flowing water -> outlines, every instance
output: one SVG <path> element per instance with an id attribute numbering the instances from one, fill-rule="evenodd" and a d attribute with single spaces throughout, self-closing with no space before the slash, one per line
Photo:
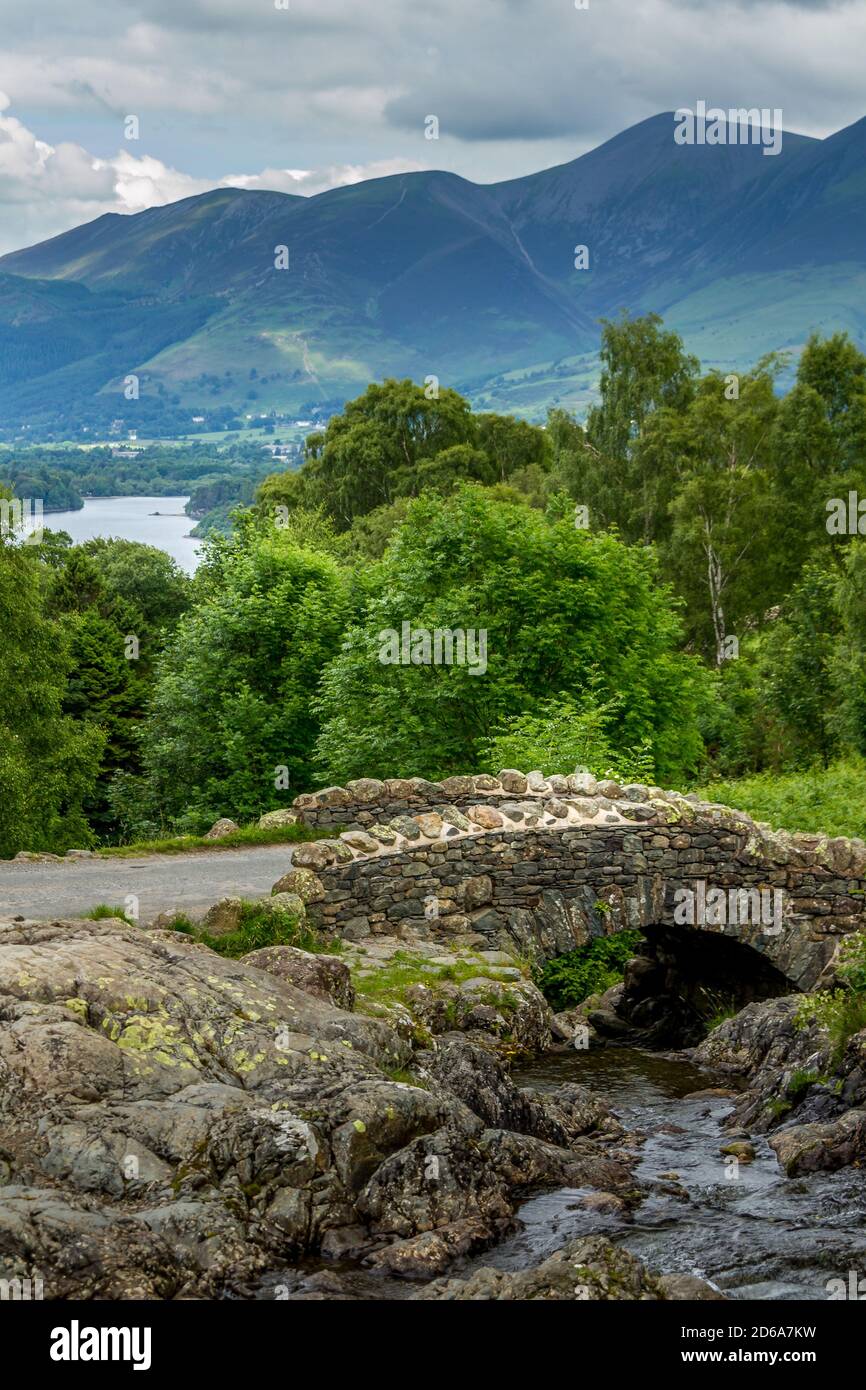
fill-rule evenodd
<path id="1" fill-rule="evenodd" d="M 732 1100 L 718 1097 L 684 1098 L 708 1085 L 708 1078 L 682 1058 L 621 1047 L 597 1051 L 549 1054 L 514 1076 L 518 1084 L 551 1090 L 565 1081 L 578 1082 L 603 1095 L 628 1131 L 647 1134 L 634 1176 L 651 1190 L 628 1221 L 583 1210 L 573 1189 L 531 1197 L 518 1212 L 523 1228 L 474 1262 L 514 1270 L 539 1262 L 574 1235 L 599 1232 L 627 1248 L 656 1273 L 693 1273 L 707 1280 L 731 1298 L 827 1300 L 829 1279 L 848 1280 L 849 1270 L 866 1275 L 866 1174 L 855 1168 L 797 1178 L 786 1178 L 766 1140 L 754 1135 L 755 1161 L 733 1165 L 719 1152 L 727 1137 L 718 1125 L 731 1112 Z"/>
<path id="2" fill-rule="evenodd" d="M 639 1154 L 634 1176 L 646 1192 L 643 1201 L 626 1217 L 595 1212 L 580 1205 L 587 1189 L 559 1189 L 530 1197 L 518 1211 L 519 1228 L 496 1246 L 451 1269 L 459 1277 L 485 1265 L 512 1271 L 534 1266 L 575 1236 L 600 1233 L 634 1253 L 655 1274 L 684 1273 L 699 1275 L 732 1299 L 791 1300 L 828 1300 L 828 1281 L 866 1276 L 866 1174 L 856 1168 L 787 1179 L 765 1139 L 751 1136 L 757 1154 L 753 1162 L 731 1165 L 719 1148 L 731 1138 L 719 1126 L 732 1108 L 732 1099 L 716 1096 L 688 1097 L 713 1083 L 682 1056 L 612 1047 L 596 1051 L 549 1053 L 513 1074 L 516 1084 L 551 1091 L 564 1082 L 578 1082 L 603 1096 L 630 1136 L 620 1145 Z M 407 1298 L 415 1285 L 373 1273 L 349 1262 L 329 1263 L 320 1260 L 270 1278 L 254 1297 L 271 1297 L 280 1283 L 289 1291 L 276 1296 L 372 1299 Z"/>

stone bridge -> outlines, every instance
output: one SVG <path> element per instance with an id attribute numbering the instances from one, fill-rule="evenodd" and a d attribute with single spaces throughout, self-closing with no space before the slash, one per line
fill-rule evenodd
<path id="1" fill-rule="evenodd" d="M 550 958 L 625 928 L 643 934 L 639 963 L 626 975 L 632 1006 L 659 992 L 686 999 L 701 982 L 738 1001 L 827 985 L 841 938 L 866 926 L 866 846 L 862 841 L 774 831 L 741 812 L 655 787 L 599 782 L 585 772 L 562 777 L 505 770 L 497 776 L 451 777 L 438 784 L 420 779 L 362 780 L 298 797 L 293 808 L 304 824 L 334 830 L 334 837 L 298 846 L 292 862 L 311 871 L 308 914 L 322 928 L 357 941 L 371 934 L 412 935 L 515 950 L 534 959 Z"/>

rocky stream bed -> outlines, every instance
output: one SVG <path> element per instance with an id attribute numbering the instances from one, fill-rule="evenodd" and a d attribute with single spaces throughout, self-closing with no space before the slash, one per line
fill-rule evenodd
<path id="1" fill-rule="evenodd" d="M 863 1267 L 866 1250 L 866 1032 L 851 1038 L 843 1057 L 834 1059 L 817 1029 L 796 1028 L 792 998 L 753 1003 L 718 1028 L 688 1057 L 617 1046 L 574 1047 L 575 1017 L 556 1017 L 516 965 L 476 953 L 449 967 L 421 955 L 413 966 L 432 982 L 406 986 L 402 1004 L 356 996 L 347 960 L 277 945 L 233 961 L 182 932 L 104 921 L 0 922 L 0 1279 L 42 1278 L 46 1298 L 508 1299 L 827 1298 L 827 1282 Z M 816 1079 L 790 1100 L 792 1073 L 806 1069 Z"/>

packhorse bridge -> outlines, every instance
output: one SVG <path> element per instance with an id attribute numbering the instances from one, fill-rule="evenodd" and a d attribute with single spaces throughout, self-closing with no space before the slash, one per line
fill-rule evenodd
<path id="1" fill-rule="evenodd" d="M 297 846 L 292 863 L 307 870 L 308 915 L 322 929 L 357 941 L 375 934 L 399 935 L 410 930 L 425 937 L 508 949 L 536 959 L 549 959 L 626 928 L 641 932 L 640 955 L 627 972 L 622 1011 L 637 1024 L 647 1025 L 673 1000 L 683 1009 L 707 986 L 739 1006 L 753 998 L 809 990 L 831 982 L 837 950 L 844 936 L 866 926 L 866 845 L 862 841 L 776 831 L 735 810 L 655 787 L 596 780 L 586 772 L 564 777 L 506 770 L 497 775 L 451 777 L 439 783 L 419 779 L 361 780 L 298 797 L 292 809 L 306 825 L 334 829 L 334 837 Z"/>

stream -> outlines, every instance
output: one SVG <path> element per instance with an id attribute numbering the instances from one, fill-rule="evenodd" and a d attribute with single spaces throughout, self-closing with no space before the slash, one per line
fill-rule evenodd
<path id="1" fill-rule="evenodd" d="M 711 1079 L 682 1056 L 622 1047 L 548 1053 L 512 1073 L 516 1084 L 548 1091 L 573 1081 L 601 1094 L 631 1135 L 646 1134 L 634 1176 L 646 1189 L 645 1200 L 626 1218 L 586 1209 L 579 1201 L 587 1189 L 558 1189 L 529 1197 L 518 1210 L 519 1228 L 497 1245 L 454 1266 L 450 1274 L 462 1277 L 483 1266 L 515 1271 L 539 1263 L 575 1236 L 600 1233 L 637 1255 L 655 1274 L 696 1274 L 732 1299 L 828 1300 L 827 1281 L 866 1272 L 866 1174 L 854 1168 L 787 1179 L 765 1139 L 753 1134 L 755 1160 L 732 1165 L 719 1151 L 727 1139 L 719 1126 L 733 1106 L 730 1097 L 686 1098 L 713 1085 Z M 404 1300 L 418 1285 L 366 1270 L 356 1263 L 317 1260 L 265 1280 L 256 1297 L 293 1296 Z"/>
<path id="2" fill-rule="evenodd" d="M 827 1280 L 866 1270 L 866 1175 L 854 1168 L 787 1179 L 764 1137 L 751 1135 L 756 1152 L 755 1161 L 732 1166 L 719 1151 L 725 1137 L 718 1126 L 733 1108 L 730 1098 L 683 1099 L 690 1093 L 708 1087 L 708 1077 L 682 1057 L 625 1048 L 608 1048 L 597 1051 L 548 1054 L 514 1075 L 516 1083 L 548 1090 L 572 1080 L 601 1093 L 627 1129 L 648 1134 L 634 1176 L 652 1189 L 628 1222 L 580 1208 L 573 1190 L 560 1190 L 533 1197 L 518 1211 L 523 1228 L 473 1262 L 512 1270 L 546 1257 L 572 1236 L 591 1232 L 604 1234 L 639 1257 L 655 1273 L 693 1273 L 713 1284 L 729 1298 L 827 1300 Z M 675 1173 L 675 1182 L 660 1176 Z"/>

